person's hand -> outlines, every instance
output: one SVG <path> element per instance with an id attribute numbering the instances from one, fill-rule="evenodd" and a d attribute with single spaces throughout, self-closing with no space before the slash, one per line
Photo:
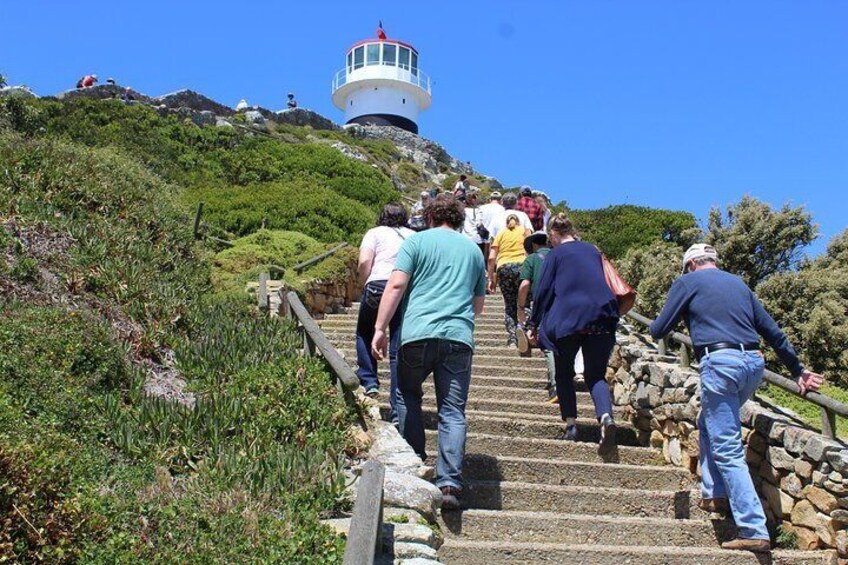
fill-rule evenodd
<path id="1" fill-rule="evenodd" d="M 805 370 L 798 379 L 797 383 L 800 389 L 800 393 L 802 396 L 811 391 L 816 392 L 825 380 L 824 376 L 807 370 Z"/>
<path id="2" fill-rule="evenodd" d="M 376 329 L 374 335 L 371 346 L 373 354 L 377 360 L 383 360 L 387 355 L 388 339 L 385 330 Z"/>
<path id="3" fill-rule="evenodd" d="M 538 346 L 538 337 L 535 328 L 527 328 L 526 333 L 527 338 L 529 342 L 532 346 Z"/>
<path id="4" fill-rule="evenodd" d="M 488 282 L 488 292 L 490 293 L 494 293 L 496 288 L 496 281 L 494 278 L 490 278 Z"/>

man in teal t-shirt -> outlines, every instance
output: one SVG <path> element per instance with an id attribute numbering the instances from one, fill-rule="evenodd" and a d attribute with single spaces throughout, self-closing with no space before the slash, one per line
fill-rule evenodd
<path id="1" fill-rule="evenodd" d="M 475 316 L 482 313 L 485 298 L 486 282 L 484 261 L 478 247 L 467 237 L 456 231 L 463 225 L 465 218 L 463 207 L 452 197 L 443 197 L 428 205 L 424 214 L 431 229 L 411 236 L 402 244 L 395 263 L 394 271 L 387 283 L 378 313 L 372 349 L 378 359 L 385 358 L 387 345 L 386 328 L 403 300 L 403 313 L 398 361 L 398 395 L 396 402 L 400 433 L 420 456 L 425 460 L 425 437 L 422 413 L 423 382 L 429 374 L 433 374 L 439 418 L 439 440 L 435 482 L 443 494 L 442 510 L 458 509 L 463 484 L 462 473 L 467 427 L 465 417 L 474 343 L 473 338 Z"/>

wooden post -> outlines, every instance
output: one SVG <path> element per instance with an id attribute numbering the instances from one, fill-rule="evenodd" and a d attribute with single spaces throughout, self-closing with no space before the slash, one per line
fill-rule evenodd
<path id="1" fill-rule="evenodd" d="M 351 525 L 347 539 L 343 561 L 343 565 L 372 565 L 377 557 L 382 553 L 383 493 L 383 486 L 385 475 L 385 468 L 383 464 L 375 460 L 369 460 L 363 466 L 357 489 L 357 494 L 351 519 Z"/>
<path id="2" fill-rule="evenodd" d="M 315 352 L 315 347 L 308 333 L 305 330 L 303 334 L 304 342 L 304 348 L 303 346 L 304 355 L 309 356 L 313 356 Z"/>
<path id="3" fill-rule="evenodd" d="M 265 310 L 269 309 L 269 301 L 268 288 L 267 284 L 270 277 L 269 273 L 264 272 L 260 274 L 258 292 L 258 306 L 260 310 Z"/>
<path id="4" fill-rule="evenodd" d="M 204 205 L 203 202 L 199 202 L 197 207 L 193 230 L 194 238 L 199 240 L 200 236 L 200 223 Z"/>
<path id="5" fill-rule="evenodd" d="M 685 368 L 689 368 L 691 361 L 688 346 L 682 342 L 680 345 L 680 363 L 681 367 Z"/>
<path id="6" fill-rule="evenodd" d="M 820 406 L 821 418 L 822 435 L 830 439 L 836 439 L 837 435 L 836 430 L 837 430 L 836 421 L 836 414 L 824 406 Z"/>
<path id="7" fill-rule="evenodd" d="M 289 304 L 288 294 L 285 289 L 281 289 L 280 292 L 281 298 L 281 302 L 280 311 L 281 315 L 287 319 L 292 319 L 293 315 L 290 303 Z"/>

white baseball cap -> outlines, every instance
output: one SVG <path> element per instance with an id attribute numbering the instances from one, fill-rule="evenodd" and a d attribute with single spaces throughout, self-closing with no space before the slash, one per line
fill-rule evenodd
<path id="1" fill-rule="evenodd" d="M 490 195 L 491 198 L 494 199 L 500 199 L 502 198 L 502 194 L 498 191 L 493 191 Z"/>
<path id="2" fill-rule="evenodd" d="M 692 261 L 706 258 L 714 261 L 718 261 L 718 255 L 716 249 L 711 245 L 701 243 L 695 244 L 689 247 L 685 253 L 683 259 L 683 272 L 686 273 L 687 267 L 690 261 Z"/>

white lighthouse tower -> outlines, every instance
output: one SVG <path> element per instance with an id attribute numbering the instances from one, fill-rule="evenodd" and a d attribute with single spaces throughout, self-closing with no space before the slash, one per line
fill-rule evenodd
<path id="1" fill-rule="evenodd" d="M 418 114 L 431 105 L 431 86 L 429 77 L 419 69 L 419 52 L 408 43 L 386 38 L 381 25 L 378 31 L 378 38 L 358 42 L 347 51 L 346 67 L 336 73 L 332 85 L 332 97 L 334 105 L 345 112 L 345 124 L 392 125 L 418 134 Z"/>

